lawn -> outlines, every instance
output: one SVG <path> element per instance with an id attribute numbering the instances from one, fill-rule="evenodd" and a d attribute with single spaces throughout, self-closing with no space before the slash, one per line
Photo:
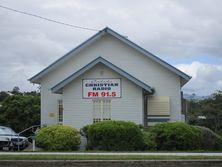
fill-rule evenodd
<path id="1" fill-rule="evenodd" d="M 165 156 L 159 155 L 161 156 L 142 155 L 42 155 L 36 154 L 38 155 L 0 155 L 0 160 L 197 160 L 216 159 L 222 159 L 222 156 Z"/>

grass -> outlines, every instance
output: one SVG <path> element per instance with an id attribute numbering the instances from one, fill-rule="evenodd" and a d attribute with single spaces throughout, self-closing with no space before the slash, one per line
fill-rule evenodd
<path id="1" fill-rule="evenodd" d="M 141 155 L 0 155 L 0 160 L 195 160 L 218 159 L 222 159 L 222 157 L 220 156 L 159 156 Z"/>
<path id="2" fill-rule="evenodd" d="M 51 153 L 56 152 L 61 152 L 78 153 L 170 153 L 168 152 L 173 153 L 221 153 L 222 151 L 222 150 L 178 150 L 174 151 L 160 150 L 154 150 L 138 151 L 112 151 L 96 150 L 63 150 L 65 151 L 58 150 L 60 151 L 56 150 L 38 150 L 34 152 L 37 152 L 36 153 L 40 152 L 44 152 L 48 153 L 53 152 Z M 32 150 L 23 150 L 22 152 L 28 153 L 29 152 L 33 152 Z M 13 151 L 16 152 L 20 152 L 18 151 Z M 10 152 L 9 150 L 8 152 Z"/>

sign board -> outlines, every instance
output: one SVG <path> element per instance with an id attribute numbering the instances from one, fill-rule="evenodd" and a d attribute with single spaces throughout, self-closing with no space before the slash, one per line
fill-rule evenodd
<path id="1" fill-rule="evenodd" d="M 82 82 L 83 94 L 83 98 L 120 98 L 121 96 L 121 79 L 83 79 Z"/>

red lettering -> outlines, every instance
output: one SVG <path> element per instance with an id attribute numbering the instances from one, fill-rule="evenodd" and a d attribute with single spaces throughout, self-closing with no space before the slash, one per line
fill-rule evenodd
<path id="1" fill-rule="evenodd" d="M 117 95 L 117 93 L 115 92 L 88 92 L 88 97 L 100 97 L 98 96 L 105 97 L 116 97 Z"/>
<path id="2" fill-rule="evenodd" d="M 99 93 L 97 92 L 93 92 L 93 97 L 98 97 L 99 95 Z"/>
<path id="3" fill-rule="evenodd" d="M 101 96 L 103 97 L 107 95 L 106 94 L 105 92 L 101 92 Z"/>
<path id="4" fill-rule="evenodd" d="M 112 97 L 115 97 L 116 96 L 116 92 L 112 92 Z"/>
<path id="5" fill-rule="evenodd" d="M 88 97 L 98 97 L 99 95 L 99 93 L 97 92 L 88 92 Z"/>
<path id="6" fill-rule="evenodd" d="M 91 97 L 92 93 L 93 92 L 88 92 L 88 97 Z"/>

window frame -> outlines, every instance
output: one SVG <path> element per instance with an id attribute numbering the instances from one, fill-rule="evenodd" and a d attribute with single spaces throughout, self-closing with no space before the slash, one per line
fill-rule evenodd
<path id="1" fill-rule="evenodd" d="M 64 100 L 60 99 L 58 101 L 58 123 L 61 124 L 63 123 L 64 114 L 63 116 L 64 112 L 63 105 L 63 101 Z"/>
<path id="2" fill-rule="evenodd" d="M 93 115 L 92 113 L 93 118 L 91 119 L 93 119 L 93 123 L 99 122 L 102 121 L 111 120 L 111 99 L 92 99 L 93 107 Z"/>

